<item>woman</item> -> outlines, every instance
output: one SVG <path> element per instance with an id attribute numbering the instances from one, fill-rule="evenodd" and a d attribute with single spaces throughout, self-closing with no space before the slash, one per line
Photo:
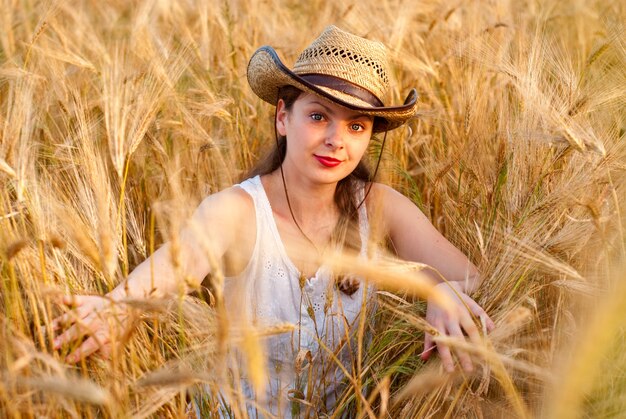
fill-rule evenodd
<path id="1" fill-rule="evenodd" d="M 227 307 L 235 306 L 228 301 L 244 301 L 242 312 L 231 311 L 231 317 L 262 325 L 289 322 L 298 326 L 295 332 L 268 337 L 269 379 L 265 409 L 289 417 L 300 398 L 320 411 L 332 409 L 343 375 L 341 363 L 345 369 L 353 356 L 350 344 L 363 301 L 369 301 L 373 290 L 354 277 L 335 275 L 319 262 L 333 249 L 352 251 L 364 258 L 370 257 L 370 221 L 392 244 L 398 258 L 424 263 L 436 268 L 447 280 L 436 286 L 456 303 L 451 307 L 443 307 L 431 301 L 428 305 L 427 319 L 440 333 L 479 342 L 481 337 L 471 315 L 485 319 L 489 331 L 494 325 L 481 307 L 468 296 L 480 283 L 478 272 L 468 259 L 442 236 L 412 202 L 391 188 L 374 182 L 362 160 L 374 132 L 386 132 L 401 125 L 416 115 L 417 94 L 412 90 L 402 106 L 384 106 L 383 100 L 388 89 L 388 68 L 384 45 L 352 35 L 331 25 L 299 56 L 292 71 L 284 65 L 271 47 L 262 47 L 253 54 L 247 70 L 250 86 L 260 98 L 276 106 L 275 126 L 277 143 L 274 151 L 241 183 L 206 198 L 195 212 L 189 226 L 180 234 L 180 264 L 175 267 L 170 258 L 170 243 L 163 246 L 131 273 L 126 281 L 106 297 L 73 297 L 66 302 L 78 305 L 74 311 L 56 320 L 56 327 L 74 323 L 54 340 L 57 348 L 81 337 L 85 333 L 91 335 L 67 359 L 71 363 L 98 350 L 106 355 L 111 342 L 124 331 L 110 329 L 100 314 L 113 300 L 130 297 L 143 298 L 175 293 L 179 286 L 176 277 L 204 278 L 212 269 L 203 247 L 203 236 L 210 235 L 211 253 L 227 261 L 224 297 Z M 304 381 L 294 364 L 301 353 L 309 352 L 312 362 Z M 454 360 L 449 348 L 440 344 L 436 346 L 446 371 L 454 370 Z M 472 371 L 472 363 L 467 353 L 455 352 L 462 369 Z M 435 346 L 431 335 L 426 336 L 423 358 L 427 359 Z M 245 397 L 255 397 L 243 374 Z M 317 390 L 312 398 L 311 385 Z"/>

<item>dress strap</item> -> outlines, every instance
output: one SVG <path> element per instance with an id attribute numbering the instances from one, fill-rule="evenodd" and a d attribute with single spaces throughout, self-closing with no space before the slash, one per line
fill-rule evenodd
<path id="1" fill-rule="evenodd" d="M 296 266 L 289 257 L 279 232 L 268 197 L 262 183 L 259 174 L 255 177 L 248 179 L 239 185 L 251 195 L 254 201 L 257 220 L 257 224 L 264 226 L 264 231 L 259 233 L 266 240 L 271 240 L 271 242 L 264 242 L 263 245 L 270 247 L 277 253 L 287 268 L 299 278 L 299 271 Z"/>

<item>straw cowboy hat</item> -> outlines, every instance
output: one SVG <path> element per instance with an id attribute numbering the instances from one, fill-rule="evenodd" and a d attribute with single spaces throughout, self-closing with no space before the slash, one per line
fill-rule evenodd
<path id="1" fill-rule="evenodd" d="M 395 106 L 385 106 L 383 100 L 389 88 L 387 54 L 383 44 L 365 39 L 341 30 L 334 26 L 330 26 L 302 52 L 291 70 L 282 63 L 275 50 L 269 46 L 263 46 L 254 53 L 250 60 L 247 71 L 248 82 L 255 94 L 268 103 L 276 106 L 279 88 L 289 85 L 294 86 L 303 91 L 315 94 L 354 111 L 377 117 L 374 131 L 387 131 L 402 125 L 416 114 L 418 96 L 415 89 L 411 89 L 403 104 Z"/>

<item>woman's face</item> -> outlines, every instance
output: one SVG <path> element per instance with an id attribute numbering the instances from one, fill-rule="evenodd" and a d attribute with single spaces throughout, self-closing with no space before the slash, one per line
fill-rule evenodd
<path id="1" fill-rule="evenodd" d="M 287 138 L 287 152 L 283 166 L 285 170 L 294 171 L 312 182 L 325 184 L 335 183 L 349 175 L 356 167 L 366 150 L 372 133 L 373 123 L 372 117 L 356 113 L 312 94 L 302 93 L 294 103 L 290 110 L 285 109 L 285 103 L 280 99 L 277 105 L 277 116 L 276 125 L 278 133 Z"/>

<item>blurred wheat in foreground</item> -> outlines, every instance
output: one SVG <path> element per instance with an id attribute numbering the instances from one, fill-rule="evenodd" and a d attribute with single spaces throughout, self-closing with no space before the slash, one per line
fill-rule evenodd
<path id="1" fill-rule="evenodd" d="M 238 181 L 272 141 L 271 110 L 253 95 L 244 79 L 247 59 L 258 46 L 272 44 L 288 64 L 327 25 L 332 23 L 363 36 L 384 41 L 394 53 L 394 103 L 411 86 L 421 92 L 422 116 L 406 128 L 392 133 L 383 155 L 385 172 L 381 179 L 413 199 L 435 225 L 478 266 L 486 279 L 476 297 L 498 323 L 483 347 L 467 347 L 483 364 L 474 375 L 444 374 L 436 361 L 421 363 L 424 300 L 379 285 L 378 308 L 360 334 L 374 337 L 362 350 L 334 416 L 363 417 L 620 417 L 626 409 L 626 313 L 624 208 L 626 156 L 626 15 L 622 1 L 412 1 L 306 2 L 235 0 L 201 2 L 179 1 L 1 1 L 0 17 L 0 417 L 179 417 L 186 414 L 189 396 L 201 390 L 203 414 L 210 417 L 221 391 L 231 397 L 233 414 L 241 413 L 246 400 L 237 400 L 238 386 L 225 378 L 229 344 L 242 347 L 252 374 L 261 381 L 264 373 L 259 351 L 264 335 L 289 331 L 293 324 L 267 331 L 223 322 L 213 303 L 220 298 L 220 275 L 206 279 L 202 286 L 180 279 L 194 294 L 169 301 L 131 301 L 144 320 L 128 343 L 106 362 L 93 358 L 72 368 L 61 361 L 67 353 L 51 350 L 51 320 L 61 312 L 55 301 L 63 293 L 105 293 L 165 240 L 176 244 L 178 229 L 201 198 Z M 409 278 L 414 266 L 361 266 L 374 277 L 389 279 Z"/>

